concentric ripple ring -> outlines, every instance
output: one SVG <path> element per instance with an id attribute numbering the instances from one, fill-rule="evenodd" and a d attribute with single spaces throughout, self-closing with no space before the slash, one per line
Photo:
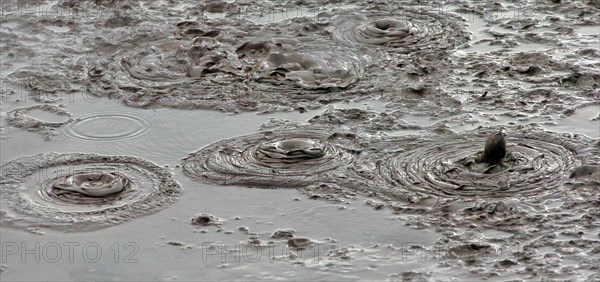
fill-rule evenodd
<path id="1" fill-rule="evenodd" d="M 377 46 L 389 49 L 395 52 L 405 54 L 416 52 L 436 51 L 452 49 L 469 41 L 470 35 L 462 17 L 448 13 L 438 13 L 431 11 L 408 8 L 402 8 L 389 15 L 366 15 L 358 14 L 340 15 L 335 20 L 337 28 L 333 32 L 333 38 L 342 44 L 354 47 L 369 46 Z"/>
<path id="2" fill-rule="evenodd" d="M 149 116 L 142 117 L 123 113 L 104 113 L 102 114 L 95 114 L 79 117 L 65 128 L 65 135 L 73 139 L 84 141 L 105 142 L 110 142 L 117 141 L 140 138 L 147 138 L 155 135 L 160 132 L 161 121 L 153 117 Z"/>
<path id="3" fill-rule="evenodd" d="M 71 232 L 94 230 L 128 221 L 134 218 L 157 212 L 176 200 L 180 190 L 180 186 L 169 172 L 150 162 L 139 158 L 123 156 L 103 156 L 92 154 L 75 153 L 71 154 L 45 153 L 16 159 L 1 165 L 0 190 L 2 198 L 2 210 L 0 214 L 0 224 L 31 230 L 42 227 Z"/>
<path id="4" fill-rule="evenodd" d="M 386 140 L 375 146 L 382 150 L 374 156 L 374 161 L 381 159 L 377 164 L 377 173 L 387 185 L 413 192 L 440 196 L 453 197 L 464 196 L 489 198 L 512 197 L 560 193 L 562 185 L 568 178 L 573 169 L 585 162 L 584 158 L 578 156 L 580 150 L 593 147 L 593 141 L 586 136 L 545 132 L 540 130 L 516 130 L 507 133 L 507 149 L 511 160 L 506 162 L 500 171 L 489 174 L 474 171 L 459 165 L 461 159 L 472 157 L 482 150 L 488 134 L 474 132 L 427 140 L 422 138 L 402 137 Z"/>
<path id="5" fill-rule="evenodd" d="M 223 140 L 212 144 L 192 154 L 184 160 L 183 167 L 186 174 L 193 178 L 213 184 L 254 186 L 259 187 L 299 187 L 310 183 L 335 181 L 338 177 L 335 171 L 349 165 L 353 162 L 356 156 L 356 136 L 352 134 L 340 133 L 334 133 L 318 129 L 297 129 L 265 132 Z"/>

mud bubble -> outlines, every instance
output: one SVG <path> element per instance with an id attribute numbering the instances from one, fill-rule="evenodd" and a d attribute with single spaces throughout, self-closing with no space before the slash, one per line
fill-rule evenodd
<path id="1" fill-rule="evenodd" d="M 351 133 L 333 133 L 325 129 L 289 129 L 287 130 L 270 131 L 223 140 L 212 144 L 192 154 L 184 160 L 183 167 L 186 174 L 195 179 L 215 184 L 252 186 L 257 187 L 299 187 L 311 184 L 315 182 L 329 182 L 339 180 L 343 169 L 354 161 L 360 149 L 358 142 L 359 137 Z"/>
<path id="2" fill-rule="evenodd" d="M 92 154 L 73 153 L 69 154 L 43 153 L 12 160 L 2 165 L 0 184 L 3 205 L 1 223 L 12 227 L 28 229 L 47 228 L 69 232 L 94 230 L 122 223 L 137 217 L 155 213 L 176 200 L 181 188 L 169 172 L 150 162 L 139 158 L 122 156 L 103 156 Z"/>

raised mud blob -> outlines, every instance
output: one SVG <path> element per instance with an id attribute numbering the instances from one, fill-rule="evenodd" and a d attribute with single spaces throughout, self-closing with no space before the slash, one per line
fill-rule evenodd
<path id="1" fill-rule="evenodd" d="M 1 165 L 0 190 L 2 197 L 2 210 L 0 221 L 2 225 L 31 230 L 39 228 L 47 228 L 70 232 L 86 231 L 98 229 L 125 222 L 137 217 L 157 212 L 176 200 L 180 190 L 180 186 L 169 172 L 150 162 L 139 158 L 122 156 L 105 156 L 78 153 L 68 154 L 46 153 L 16 159 Z"/>
<path id="2" fill-rule="evenodd" d="M 127 178 L 117 173 L 106 173 L 84 172 L 67 176 L 61 181 L 59 181 L 52 186 L 57 189 L 74 192 L 87 196 L 94 197 L 103 197 L 122 192 L 129 184 Z"/>
<path id="3" fill-rule="evenodd" d="M 504 159 L 506 155 L 506 142 L 502 130 L 497 132 L 491 133 L 488 137 L 486 141 L 484 150 L 477 159 L 477 162 L 482 163 L 482 162 L 491 164 L 492 165 L 500 163 Z"/>
<path id="4" fill-rule="evenodd" d="M 459 134 L 426 138 L 410 136 L 389 138 L 373 144 L 377 152 L 368 156 L 376 171 L 375 175 L 367 174 L 379 183 L 377 179 L 381 178 L 385 184 L 378 184 L 388 188 L 391 193 L 403 194 L 400 191 L 451 197 L 456 196 L 468 196 L 488 198 L 511 197 L 518 197 L 530 195 L 544 195 L 558 193 L 574 168 L 586 162 L 586 158 L 579 155 L 584 149 L 593 147 L 593 140 L 581 135 L 562 134 L 543 131 L 535 128 L 517 128 L 508 131 L 506 135 L 506 157 L 496 164 L 499 154 L 493 154 L 503 143 L 496 138 L 497 130 L 490 136 L 481 130 Z M 492 162 L 481 163 L 483 169 L 475 166 L 481 146 L 488 140 L 488 149 L 493 148 L 483 160 Z"/>
<path id="5" fill-rule="evenodd" d="M 34 131 L 39 132 L 49 137 L 51 136 L 54 129 L 60 127 L 73 121 L 69 112 L 59 106 L 47 104 L 43 104 L 41 105 L 36 105 L 14 109 L 7 113 L 6 119 L 9 124 L 16 127 L 26 129 L 30 131 Z M 28 112 L 34 110 L 38 110 L 64 117 L 63 121 L 45 121 L 28 115 Z"/>
<path id="6" fill-rule="evenodd" d="M 224 222 L 220 219 L 213 215 L 204 213 L 203 214 L 199 214 L 191 218 L 191 224 L 193 225 L 204 226 L 208 226 L 212 225 L 219 226 Z"/>
<path id="7" fill-rule="evenodd" d="M 287 140 L 284 140 L 261 144 L 258 148 L 257 153 L 259 161 L 271 164 L 275 166 L 280 165 L 287 166 L 287 164 L 294 164 L 298 163 L 307 164 L 307 161 L 313 159 L 318 159 L 324 156 L 325 153 L 323 144 L 312 140 L 300 139 L 291 139 Z"/>
<path id="8" fill-rule="evenodd" d="M 482 173 L 492 173 L 501 169 L 505 166 L 503 162 L 507 156 L 506 147 L 506 142 L 503 131 L 499 130 L 496 132 L 492 132 L 486 139 L 484 150 L 475 156 L 467 157 L 458 161 L 457 163 L 463 165 L 471 171 Z M 506 160 L 507 162 L 516 160 L 511 159 L 510 160 Z M 513 156 L 509 154 L 509 158 Z"/>
<path id="9" fill-rule="evenodd" d="M 333 31 L 333 38 L 343 44 L 354 47 L 367 46 L 378 46 L 394 52 L 405 54 L 416 52 L 437 52 L 453 49 L 468 42 L 470 35 L 466 27 L 465 21 L 462 17 L 449 13 L 437 13 L 428 10 L 399 7 L 387 16 L 380 14 L 367 15 L 347 14 L 341 13 L 332 19 L 336 27 Z"/>
<path id="10" fill-rule="evenodd" d="M 344 181 L 335 172 L 351 164 L 360 150 L 357 144 L 357 138 L 354 134 L 333 133 L 325 129 L 298 129 L 290 130 L 271 131 L 223 140 L 210 145 L 184 159 L 183 167 L 186 174 L 196 179 L 210 183 L 264 187 L 301 187 L 319 181 L 323 182 Z"/>

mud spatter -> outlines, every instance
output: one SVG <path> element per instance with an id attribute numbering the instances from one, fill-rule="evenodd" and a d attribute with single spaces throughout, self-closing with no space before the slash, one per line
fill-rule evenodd
<path id="1" fill-rule="evenodd" d="M 69 232 L 94 230 L 125 222 L 135 218 L 157 212 L 176 200 L 181 188 L 169 172 L 150 162 L 139 158 L 122 156 L 105 156 L 77 153 L 68 154 L 44 153 L 16 159 L 3 164 L 0 180 L 2 197 L 2 212 L 0 222 L 4 225 L 22 229 L 47 228 Z"/>
<path id="2" fill-rule="evenodd" d="M 300 187 L 316 182 L 326 182 L 343 181 L 343 170 L 354 161 L 360 149 L 358 143 L 360 138 L 351 133 L 341 132 L 334 132 L 324 129 L 299 128 L 292 130 L 269 131 L 223 140 L 210 145 L 184 159 L 183 166 L 185 173 L 192 178 L 210 183 L 228 185 L 239 185 L 270 188 L 283 187 Z"/>

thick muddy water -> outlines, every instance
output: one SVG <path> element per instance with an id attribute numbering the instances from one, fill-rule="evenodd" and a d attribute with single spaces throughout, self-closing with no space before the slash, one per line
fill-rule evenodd
<path id="1" fill-rule="evenodd" d="M 231 280 L 383 280 L 400 281 L 493 280 L 600 280 L 600 3 L 596 1 L 350 1 L 173 1 L 113 0 L 77 1 L 11 0 L 0 3 L 0 212 L 1 248 L 0 277 L 4 280 L 146 281 Z"/>

